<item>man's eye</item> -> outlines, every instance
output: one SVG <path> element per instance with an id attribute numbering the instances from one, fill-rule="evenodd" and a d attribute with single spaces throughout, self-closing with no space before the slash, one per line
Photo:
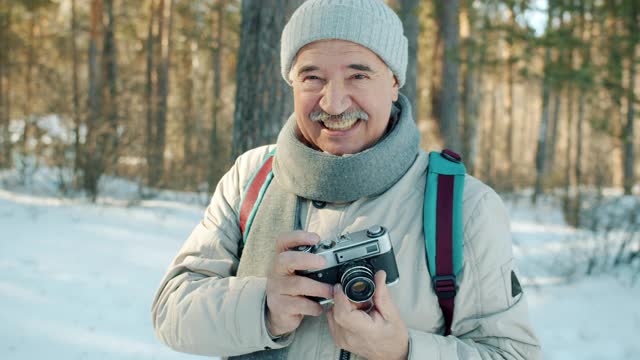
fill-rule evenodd
<path id="1" fill-rule="evenodd" d="M 359 80 L 363 80 L 368 78 L 368 76 L 364 74 L 355 74 L 351 77 L 354 79 Z"/>
<path id="2" fill-rule="evenodd" d="M 317 76 L 313 75 L 308 75 L 310 76 L 306 76 L 303 80 L 304 81 L 308 81 L 308 80 L 312 81 L 319 80 L 321 79 Z"/>

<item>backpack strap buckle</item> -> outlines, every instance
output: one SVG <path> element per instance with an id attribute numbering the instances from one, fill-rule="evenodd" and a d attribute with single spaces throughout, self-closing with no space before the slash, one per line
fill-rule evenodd
<path id="1" fill-rule="evenodd" d="M 457 292 L 456 279 L 456 275 L 437 275 L 432 278 L 432 282 L 434 291 L 439 299 L 449 299 L 455 297 Z"/>
<path id="2" fill-rule="evenodd" d="M 455 163 L 460 163 L 463 161 L 462 160 L 461 156 L 457 153 L 453 151 L 448 149 L 444 149 L 441 153 L 442 157 L 446 158 L 446 159 Z"/>

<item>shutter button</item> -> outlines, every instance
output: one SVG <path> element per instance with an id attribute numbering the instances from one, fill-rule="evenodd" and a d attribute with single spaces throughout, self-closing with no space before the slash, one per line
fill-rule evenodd
<path id="1" fill-rule="evenodd" d="M 377 225 L 370 227 L 367 231 L 367 235 L 370 237 L 376 237 L 383 234 L 385 230 L 384 229 L 384 228 L 378 225 Z"/>
<path id="2" fill-rule="evenodd" d="M 320 242 L 319 245 L 320 246 L 324 249 L 328 249 L 332 248 L 336 244 L 335 240 L 331 239 L 327 239 Z"/>

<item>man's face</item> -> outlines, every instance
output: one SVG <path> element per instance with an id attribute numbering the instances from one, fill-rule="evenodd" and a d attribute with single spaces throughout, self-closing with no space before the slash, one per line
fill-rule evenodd
<path id="1" fill-rule="evenodd" d="M 389 121 L 392 102 L 398 99 L 398 84 L 388 67 L 377 55 L 365 47 L 351 42 L 339 40 L 325 40 L 311 43 L 302 48 L 298 53 L 290 74 L 294 96 L 294 109 L 299 130 L 306 141 L 312 147 L 335 155 L 354 154 L 370 147 L 378 141 L 385 132 Z"/>

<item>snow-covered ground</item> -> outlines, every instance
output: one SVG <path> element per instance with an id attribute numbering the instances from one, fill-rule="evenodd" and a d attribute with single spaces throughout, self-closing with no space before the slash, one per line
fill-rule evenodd
<path id="1" fill-rule="evenodd" d="M 153 335 L 149 309 L 155 289 L 168 264 L 202 214 L 202 195 L 163 193 L 160 200 L 126 201 L 126 193 L 91 204 L 81 199 L 57 198 L 49 191 L 0 190 L 0 359 L 192 359 L 201 358 L 176 353 L 160 344 Z M 566 226 L 556 205 L 550 200 L 534 208 L 525 201 L 508 201 L 512 214 L 515 251 L 528 298 L 532 321 L 542 341 L 546 359 L 640 359 L 640 280 L 631 285 L 632 276 L 623 270 L 585 277 L 578 274 L 578 261 L 584 257 L 585 235 Z M 128 188 L 127 183 L 118 183 L 118 188 Z"/>
<path id="2" fill-rule="evenodd" d="M 600 273 L 596 275 L 585 276 L 586 260 L 593 252 L 594 241 L 590 234 L 567 227 L 564 223 L 558 202 L 550 199 L 534 208 L 526 198 L 506 202 L 511 210 L 514 250 L 528 297 L 531 319 L 543 346 L 545 359 L 554 360 L 576 359 L 611 360 L 640 359 L 640 279 L 633 281 L 638 272 L 627 267 Z"/>

